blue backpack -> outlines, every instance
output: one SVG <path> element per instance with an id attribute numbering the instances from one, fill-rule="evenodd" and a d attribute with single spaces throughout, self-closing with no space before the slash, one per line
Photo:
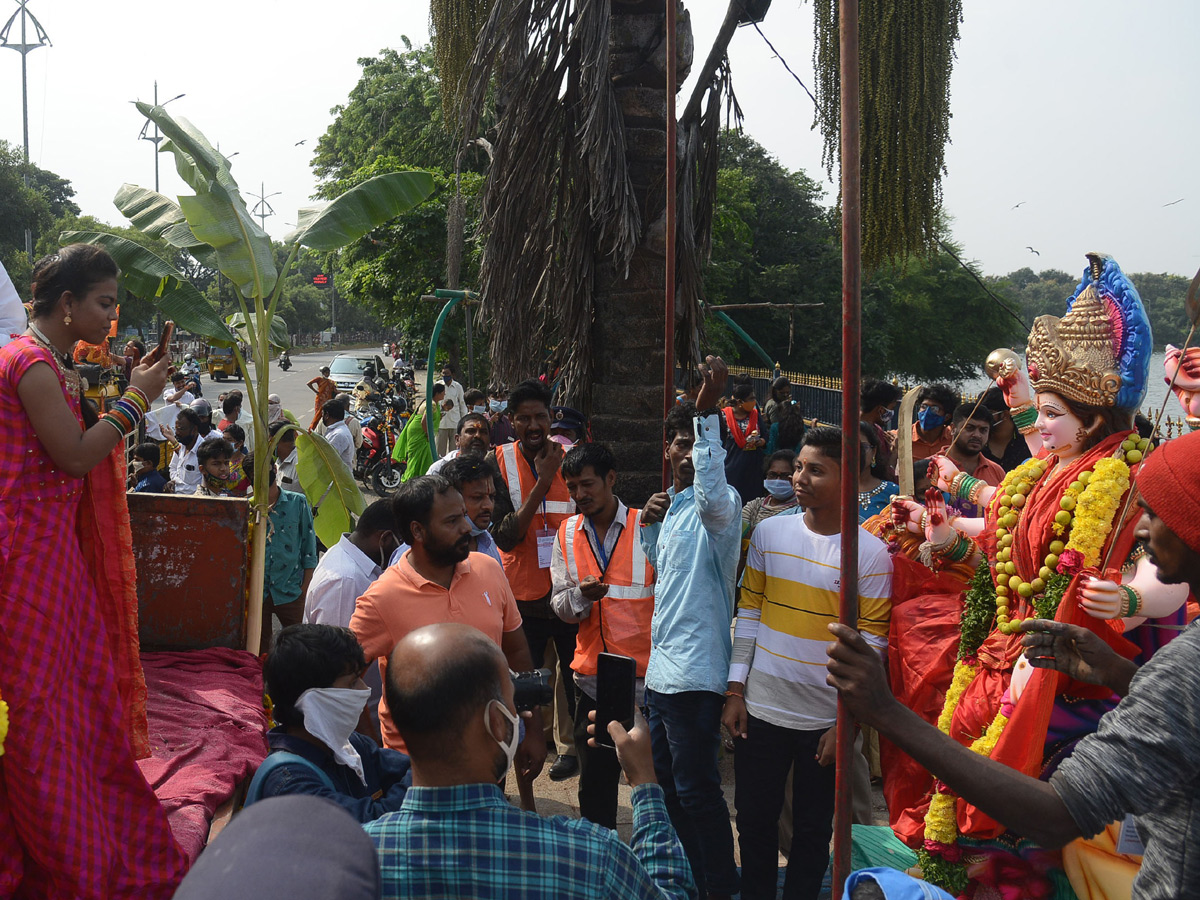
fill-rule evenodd
<path id="1" fill-rule="evenodd" d="M 315 764 L 302 756 L 286 751 L 274 751 L 267 756 L 254 775 L 247 792 L 243 807 L 248 806 L 257 801 L 263 799 L 262 794 L 266 780 L 270 774 L 282 765 L 299 765 L 308 769 L 317 776 L 325 787 L 331 791 L 337 791 L 327 774 Z"/>

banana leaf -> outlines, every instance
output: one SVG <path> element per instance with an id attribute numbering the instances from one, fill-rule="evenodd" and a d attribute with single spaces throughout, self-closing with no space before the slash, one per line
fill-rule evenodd
<path id="1" fill-rule="evenodd" d="M 216 254 L 211 247 L 198 239 L 193 233 L 180 206 L 168 197 L 154 191 L 131 184 L 123 184 L 114 198 L 114 205 L 136 228 L 153 237 L 159 237 L 175 247 L 183 249 L 209 268 L 217 268 Z"/>
<path id="2" fill-rule="evenodd" d="M 216 249 L 220 270 L 235 283 L 245 296 L 253 296 L 257 288 L 265 298 L 273 290 L 277 277 L 270 239 L 250 213 L 230 172 L 229 161 L 210 144 L 205 136 L 185 119 L 175 119 L 162 108 L 139 102 L 136 107 L 155 123 L 167 138 L 162 150 L 175 154 L 178 173 L 196 192 L 196 196 L 180 198 L 180 206 L 195 237 Z"/>
<path id="3" fill-rule="evenodd" d="M 298 211 L 297 227 L 283 240 L 286 245 L 298 242 L 305 247 L 322 251 L 339 249 L 365 235 L 373 229 L 423 202 L 433 192 L 434 182 L 430 172 L 408 171 L 378 175 L 345 192 L 328 204 L 304 208 Z"/>
<path id="4" fill-rule="evenodd" d="M 315 529 L 318 537 L 326 547 L 333 547 L 343 534 L 352 530 L 351 514 L 361 515 L 366 506 L 365 500 L 351 472 L 331 445 L 320 435 L 298 428 L 293 431 L 297 437 L 297 472 L 302 488 L 311 505 L 316 506 Z"/>
<path id="5" fill-rule="evenodd" d="M 179 328 L 213 340 L 231 342 L 236 340 L 207 299 L 170 264 L 152 252 L 125 238 L 107 233 L 73 231 L 63 233 L 60 239 L 66 243 L 77 242 L 102 246 L 115 260 L 121 271 L 121 283 L 133 294 L 156 304 L 164 318 L 173 320 Z"/>
<path id="6" fill-rule="evenodd" d="M 270 345 L 278 349 L 289 349 L 291 345 L 290 340 L 290 334 L 287 324 L 279 315 L 272 317 L 270 328 Z M 238 312 L 231 315 L 227 318 L 226 322 L 230 330 L 237 334 L 243 342 L 249 342 L 249 332 L 242 313 Z"/>

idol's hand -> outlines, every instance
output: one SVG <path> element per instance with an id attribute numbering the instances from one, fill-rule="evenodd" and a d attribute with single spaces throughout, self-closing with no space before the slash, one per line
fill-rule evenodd
<path id="1" fill-rule="evenodd" d="M 891 503 L 891 516 L 893 528 L 897 530 L 906 530 L 914 534 L 922 534 L 921 524 L 926 512 L 925 507 L 910 498 L 898 497 Z"/>
<path id="2" fill-rule="evenodd" d="M 946 543 L 952 536 L 953 529 L 950 523 L 950 517 L 943 494 L 935 488 L 930 488 L 926 493 L 926 507 L 928 514 L 925 520 L 925 527 L 924 532 L 927 540 L 932 543 L 941 545 Z"/>
<path id="3" fill-rule="evenodd" d="M 1113 619 L 1120 618 L 1126 606 L 1126 598 L 1119 585 L 1113 581 L 1087 577 L 1080 586 L 1081 606 L 1090 616 L 1100 619 Z"/>
<path id="4" fill-rule="evenodd" d="M 1033 393 L 1025 364 L 1015 352 L 1005 347 L 992 352 L 987 359 L 985 367 L 988 374 L 1001 389 L 1008 407 L 1013 409 L 1029 404 L 1033 399 Z"/>
<path id="5" fill-rule="evenodd" d="M 930 459 L 930 468 L 929 475 L 932 483 L 936 485 L 939 491 L 950 492 L 950 486 L 956 476 L 960 474 L 960 470 L 946 457 L 941 455 L 936 455 Z"/>

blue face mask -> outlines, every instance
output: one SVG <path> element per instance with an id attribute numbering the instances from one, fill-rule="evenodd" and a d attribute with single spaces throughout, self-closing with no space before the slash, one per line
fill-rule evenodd
<path id="1" fill-rule="evenodd" d="M 765 488 L 771 495 L 777 499 L 789 499 L 794 497 L 794 490 L 791 481 L 787 479 L 765 479 L 763 483 Z"/>
<path id="2" fill-rule="evenodd" d="M 918 421 L 921 429 L 925 431 L 929 431 L 942 426 L 946 424 L 947 420 L 945 416 L 933 409 L 928 407 L 920 410 L 918 414 Z"/>
<path id="3" fill-rule="evenodd" d="M 882 414 L 880 418 L 881 419 L 881 423 L 885 430 L 890 428 L 894 422 L 895 410 L 887 409 Z"/>
<path id="4" fill-rule="evenodd" d="M 503 411 L 505 405 L 504 401 L 490 400 L 489 403 L 489 407 L 492 412 L 499 413 Z"/>

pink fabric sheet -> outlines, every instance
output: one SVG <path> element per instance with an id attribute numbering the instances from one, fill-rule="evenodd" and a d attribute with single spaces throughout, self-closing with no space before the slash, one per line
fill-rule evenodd
<path id="1" fill-rule="evenodd" d="M 192 864 L 206 844 L 210 820 L 217 807 L 232 796 L 240 779 L 250 777 L 267 754 L 267 719 L 263 704 L 263 681 L 260 663 L 252 653 L 222 648 L 211 648 L 202 650 L 142 653 L 141 659 L 148 691 L 147 707 L 152 755 L 138 764 L 166 811 L 176 839 Z"/>

